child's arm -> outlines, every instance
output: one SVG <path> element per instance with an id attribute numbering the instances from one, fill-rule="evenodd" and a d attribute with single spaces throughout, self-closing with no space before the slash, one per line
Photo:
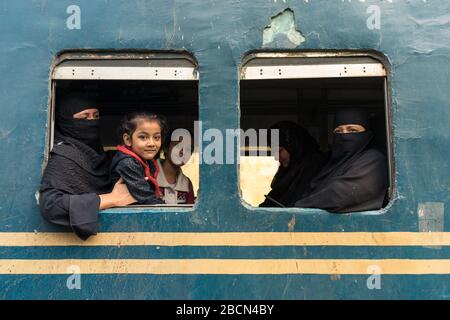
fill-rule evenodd
<path id="1" fill-rule="evenodd" d="M 122 178 L 126 184 L 131 195 L 137 200 L 139 204 L 146 205 L 163 204 L 164 202 L 160 199 L 156 197 L 154 189 L 152 189 L 149 183 L 145 179 L 145 171 L 143 167 L 135 160 L 131 158 L 126 158 L 119 162 L 115 169 Z"/>

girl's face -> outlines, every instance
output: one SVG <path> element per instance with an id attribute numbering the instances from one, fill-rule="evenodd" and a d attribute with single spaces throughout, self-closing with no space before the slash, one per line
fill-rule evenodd
<path id="1" fill-rule="evenodd" d="M 135 131 L 130 138 L 129 134 L 123 134 L 123 139 L 126 145 L 131 148 L 131 150 L 145 160 L 151 160 L 155 158 L 159 151 L 161 147 L 161 128 L 157 121 L 139 120 Z"/>

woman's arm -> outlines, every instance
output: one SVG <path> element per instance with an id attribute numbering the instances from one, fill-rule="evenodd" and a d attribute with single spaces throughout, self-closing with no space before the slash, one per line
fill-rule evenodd
<path id="1" fill-rule="evenodd" d="M 155 192 L 150 185 L 148 181 L 145 180 L 145 172 L 143 168 L 137 161 L 132 158 L 126 158 L 119 162 L 119 163 L 114 169 L 121 178 L 121 180 L 125 182 L 129 192 L 134 199 L 136 199 L 135 201 L 142 205 L 152 205 L 165 203 L 162 200 L 156 197 Z"/>
<path id="2" fill-rule="evenodd" d="M 111 193 L 99 195 L 100 201 L 99 210 L 103 210 L 115 207 L 126 206 L 136 202 L 136 200 L 130 193 L 127 187 L 122 178 L 115 184 L 115 185 Z"/>
<path id="3" fill-rule="evenodd" d="M 86 240 L 89 236 L 97 234 L 98 229 L 98 211 L 100 200 L 98 195 L 94 193 L 90 193 L 79 195 L 71 195 L 56 189 L 48 189 L 40 191 L 39 203 L 42 216 L 50 223 L 71 228 L 81 239 Z"/>
<path id="4" fill-rule="evenodd" d="M 50 223 L 71 228 L 81 239 L 86 240 L 89 236 L 97 234 L 98 228 L 98 211 L 117 206 L 124 206 L 137 201 L 132 197 L 123 181 L 119 180 L 114 187 L 113 191 L 109 194 L 99 195 L 93 193 L 78 195 L 70 195 L 56 189 L 47 189 L 41 191 L 39 200 L 40 210 L 44 218 Z"/>

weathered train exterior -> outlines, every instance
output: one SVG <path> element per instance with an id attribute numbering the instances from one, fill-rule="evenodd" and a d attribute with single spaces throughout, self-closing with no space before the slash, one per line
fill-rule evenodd
<path id="1" fill-rule="evenodd" d="M 220 0 L 198 1 L 153 0 L 72 1 L 20 0 L 0 3 L 0 66 L 1 70 L 0 169 L 0 299 L 420 299 L 448 299 L 450 295 L 450 221 L 445 212 L 450 205 L 450 117 L 448 81 L 450 77 L 450 2 L 438 0 L 349 1 L 331 0 Z M 361 50 L 385 54 L 390 64 L 389 76 L 395 190 L 393 199 L 387 208 L 379 212 L 334 215 L 319 210 L 293 209 L 259 209 L 243 204 L 239 191 L 238 165 L 201 165 L 199 200 L 193 209 L 112 209 L 100 213 L 101 233 L 85 242 L 45 222 L 38 211 L 37 197 L 47 141 L 51 65 L 62 51 L 87 49 L 121 51 L 183 50 L 192 54 L 199 64 L 199 116 L 204 128 L 239 128 L 239 67 L 249 51 Z M 296 28 L 305 38 L 268 43 L 263 38 L 263 32 L 275 16 L 288 8 L 295 14 Z"/>

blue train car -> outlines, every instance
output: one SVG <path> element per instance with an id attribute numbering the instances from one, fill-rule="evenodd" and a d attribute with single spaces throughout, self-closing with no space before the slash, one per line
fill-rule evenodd
<path id="1" fill-rule="evenodd" d="M 438 0 L 349 1 L 333 0 L 222 0 L 198 1 L 152 0 L 73 1 L 19 0 L 0 3 L 0 66 L 1 70 L 0 165 L 0 299 L 448 299 L 450 295 L 450 221 L 446 211 L 450 205 L 450 117 L 448 81 L 450 73 L 450 2 Z M 125 207 L 100 211 L 100 233 L 83 242 L 70 233 L 46 222 L 39 213 L 37 191 L 53 140 L 54 112 L 59 95 L 79 88 L 100 95 L 104 104 L 105 150 L 114 151 L 111 135 L 121 115 L 145 105 L 169 117 L 173 125 L 196 131 L 199 162 L 194 168 L 198 190 L 196 206 Z M 389 160 L 389 203 L 382 210 L 338 215 L 315 209 L 258 208 L 254 191 L 262 184 L 255 172 L 270 176 L 271 168 L 251 171 L 258 166 L 250 164 L 252 145 L 243 146 L 242 161 L 210 161 L 225 150 L 211 152 L 212 135 L 235 129 L 265 129 L 276 119 L 299 119 L 326 149 L 329 139 L 328 126 L 337 107 L 348 105 L 366 106 L 377 117 L 378 141 Z"/>

